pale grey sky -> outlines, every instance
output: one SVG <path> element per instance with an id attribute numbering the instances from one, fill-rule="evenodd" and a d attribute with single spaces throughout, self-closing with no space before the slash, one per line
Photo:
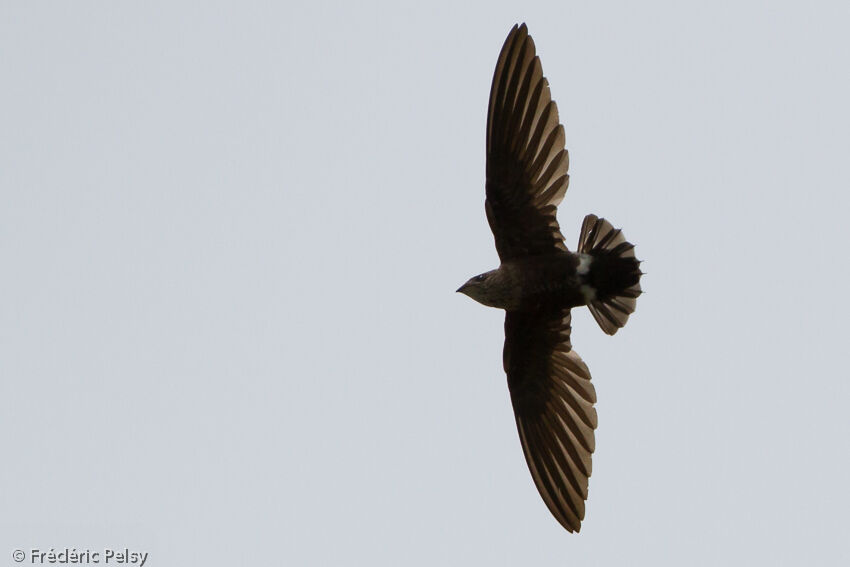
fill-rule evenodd
<path id="1" fill-rule="evenodd" d="M 0 446 L 0 565 L 14 565 L 12 550 L 124 547 L 148 552 L 150 567 L 190 565 L 843 565 L 848 564 L 850 396 L 845 358 L 850 118 L 850 8 L 846 2 L 563 2 L 361 3 L 5 2 L 0 8 Z M 571 157 L 571 185 L 558 214 L 571 248 L 585 213 L 596 213 L 623 227 L 647 270 L 636 314 L 616 337 L 604 336 L 585 309 L 574 313 L 572 343 L 591 369 L 598 394 L 599 429 L 586 518 L 580 535 L 564 533 L 539 498 L 521 455 L 501 362 L 503 316 L 453 292 L 468 276 L 496 267 L 497 257 L 484 215 L 484 126 L 492 68 L 511 25 L 527 21 L 562 116 Z"/>

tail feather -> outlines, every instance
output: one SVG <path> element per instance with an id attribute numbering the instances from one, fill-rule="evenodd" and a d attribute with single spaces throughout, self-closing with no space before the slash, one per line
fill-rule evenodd
<path id="1" fill-rule="evenodd" d="M 639 280 L 642 273 L 639 268 L 640 261 L 635 258 L 634 246 L 626 240 L 620 229 L 614 229 L 610 223 L 591 214 L 585 217 L 579 238 L 578 253 L 591 256 L 588 272 L 583 276 L 591 291 L 588 306 L 592 315 L 605 333 L 612 335 L 627 322 L 629 315 L 635 311 L 637 297 L 642 293 Z"/>

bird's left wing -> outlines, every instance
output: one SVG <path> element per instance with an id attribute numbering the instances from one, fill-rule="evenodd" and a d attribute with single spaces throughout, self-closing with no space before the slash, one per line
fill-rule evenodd
<path id="1" fill-rule="evenodd" d="M 584 517 L 591 467 L 591 455 L 595 449 L 594 430 L 598 422 L 594 405 L 596 398 L 588 368 L 577 354 L 572 351 L 569 337 L 571 316 L 568 310 L 547 312 L 506 312 L 504 362 L 519 435 L 525 457 L 537 489 L 553 515 L 569 532 L 578 531 Z"/>
<path id="2" fill-rule="evenodd" d="M 497 251 L 502 261 L 516 258 L 567 250 L 556 219 L 556 208 L 565 194 L 568 184 L 568 154 L 564 147 L 564 128 L 559 122 L 557 106 L 550 96 L 548 82 L 543 75 L 541 63 L 535 52 L 535 45 L 524 24 L 512 29 L 506 40 L 499 57 L 492 82 L 487 120 L 486 205 L 487 218 L 495 237 Z"/>

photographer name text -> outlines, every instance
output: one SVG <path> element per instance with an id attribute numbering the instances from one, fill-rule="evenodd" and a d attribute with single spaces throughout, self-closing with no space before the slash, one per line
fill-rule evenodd
<path id="1" fill-rule="evenodd" d="M 144 566 L 148 558 L 148 552 L 132 551 L 127 548 L 119 549 L 106 548 L 99 550 L 68 548 L 59 549 L 51 548 L 47 550 L 34 548 L 29 550 L 28 557 L 26 552 L 20 549 L 13 551 L 13 558 L 18 563 L 26 562 L 30 564 L 99 564 L 122 565 L 136 565 L 140 567 Z"/>

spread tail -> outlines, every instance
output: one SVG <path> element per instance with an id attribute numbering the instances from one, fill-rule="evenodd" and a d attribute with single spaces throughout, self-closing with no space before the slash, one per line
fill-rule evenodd
<path id="1" fill-rule="evenodd" d="M 612 335 L 627 322 L 629 315 L 635 311 L 636 299 L 642 292 L 639 281 L 642 274 L 639 268 L 640 261 L 635 258 L 634 245 L 626 241 L 620 229 L 614 229 L 610 223 L 591 214 L 585 217 L 581 230 L 578 246 L 578 253 L 589 255 L 589 262 L 585 263 L 583 259 L 579 267 L 579 273 L 583 279 L 590 312 L 605 333 Z"/>

